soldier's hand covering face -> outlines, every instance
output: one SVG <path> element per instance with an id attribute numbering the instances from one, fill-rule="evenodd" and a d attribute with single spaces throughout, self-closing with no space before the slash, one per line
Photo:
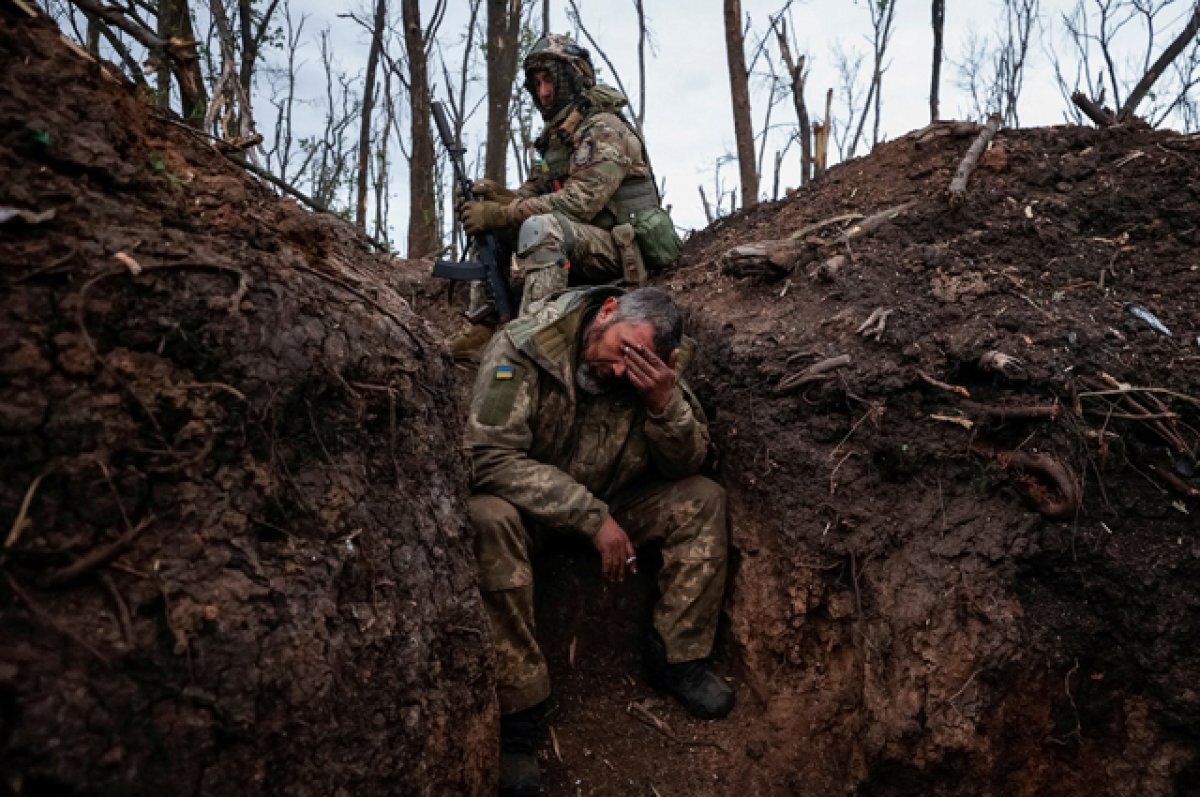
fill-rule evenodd
<path id="1" fill-rule="evenodd" d="M 626 371 L 628 379 L 653 414 L 661 414 L 665 409 L 675 388 L 676 376 L 673 365 L 678 356 L 676 351 L 670 357 L 671 363 L 665 362 L 650 348 L 638 343 L 631 343 L 625 346 Z"/>

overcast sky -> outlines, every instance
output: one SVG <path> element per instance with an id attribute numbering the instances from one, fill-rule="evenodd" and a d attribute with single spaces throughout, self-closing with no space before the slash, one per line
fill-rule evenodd
<path id="1" fill-rule="evenodd" d="M 646 140 L 658 177 L 667 181 L 666 202 L 672 205 L 675 222 L 686 229 L 706 226 L 697 186 L 703 184 L 712 197 L 717 159 L 735 151 L 721 2 L 717 0 L 645 0 L 654 47 L 647 57 Z M 833 53 L 835 46 L 864 54 L 862 84 L 865 89 L 871 57 L 869 12 L 863 0 L 795 0 L 790 14 L 797 52 L 807 54 L 811 68 L 806 94 L 811 117 L 822 116 L 825 89 L 835 88 L 834 118 L 842 114 Z M 932 41 L 929 0 L 897 0 L 895 31 L 887 57 L 883 96 L 883 137 L 890 139 L 927 124 Z M 1041 15 L 1045 33 L 1036 37 L 1018 110 L 1022 127 L 1063 123 L 1065 104 L 1055 83 L 1051 50 L 1069 53 L 1060 18 L 1075 0 L 1041 0 Z M 969 118 L 973 109 L 960 87 L 957 63 L 963 60 L 971 35 L 995 37 L 1002 6 L 1000 0 L 949 0 L 947 9 L 941 109 L 943 118 Z M 360 75 L 366 54 L 367 35 L 335 15 L 352 5 L 311 0 L 297 0 L 295 8 L 309 15 L 305 69 L 299 93 L 316 98 L 324 91 L 315 41 L 318 30 L 327 25 L 333 29 L 337 60 L 346 72 Z M 584 24 L 618 68 L 627 89 L 636 94 L 636 23 L 633 0 L 580 0 Z M 451 0 L 437 38 L 451 72 L 457 72 L 467 12 L 466 0 Z M 753 26 L 746 49 L 767 29 L 768 18 L 783 6 L 783 0 L 741 0 Z M 397 174 L 392 191 L 392 239 L 402 243 L 407 216 L 405 174 Z M 762 193 L 770 195 L 774 152 L 784 146 L 790 130 L 772 132 L 763 164 Z M 760 130 L 767 102 L 767 84 L 752 77 L 755 128 Z M 799 149 L 789 149 L 782 174 L 784 189 L 798 181 Z M 1162 21 L 1157 50 L 1181 27 L 1183 8 Z M 561 33 L 571 31 L 561 0 L 552 0 L 552 28 Z M 473 153 L 485 120 L 482 106 L 468 125 L 468 147 Z M 795 115 L 789 98 L 775 107 L 772 122 L 794 125 Z M 726 192 L 737 187 L 737 163 L 721 166 L 720 177 Z M 1130 38 L 1123 59 L 1145 48 Z M 604 82 L 615 82 L 594 52 Z M 439 66 L 433 71 L 435 91 L 443 89 Z M 421 0 L 422 14 L 429 15 L 433 0 Z M 477 100 L 483 91 L 482 79 L 472 89 Z M 837 150 L 831 141 L 830 162 L 837 160 Z M 769 45 L 773 58 L 779 54 L 773 39 Z"/>

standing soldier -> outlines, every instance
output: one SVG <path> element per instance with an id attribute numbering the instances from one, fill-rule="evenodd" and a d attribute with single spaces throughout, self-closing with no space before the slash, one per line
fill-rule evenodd
<path id="1" fill-rule="evenodd" d="M 479 180 L 472 189 L 479 200 L 458 202 L 458 216 L 469 235 L 493 229 L 515 235 L 517 264 L 525 280 L 520 312 L 525 315 L 531 304 L 571 285 L 642 283 L 648 270 L 660 269 L 678 257 L 682 244 L 660 200 L 642 137 L 621 114 L 627 98 L 613 88 L 596 83 L 589 52 L 565 36 L 550 33 L 537 41 L 523 62 L 526 87 L 546 123 L 535 144 L 539 157 L 526 182 L 514 193 L 490 180 Z M 448 342 L 454 356 L 473 359 L 491 337 L 492 328 L 477 324 Z M 473 290 L 473 304 L 478 302 L 479 290 Z"/>
<path id="2" fill-rule="evenodd" d="M 663 563 L 657 579 L 661 594 L 642 658 L 651 684 L 672 694 L 693 716 L 721 719 L 734 707 L 734 693 L 708 666 L 725 582 L 727 547 L 724 490 L 699 473 L 709 454 L 709 432 L 700 406 L 679 379 L 682 316 L 668 294 L 652 286 L 625 293 L 609 286 L 563 291 L 495 335 L 482 357 L 465 436 L 474 471 L 469 509 L 474 528 L 481 593 L 494 634 L 501 719 L 501 794 L 537 795 L 539 776 L 536 754 L 550 682 L 546 662 L 535 637 L 532 556 L 548 533 L 574 533 L 587 537 L 599 552 L 603 574 L 616 582 L 637 569 L 636 545 L 661 541 Z"/>

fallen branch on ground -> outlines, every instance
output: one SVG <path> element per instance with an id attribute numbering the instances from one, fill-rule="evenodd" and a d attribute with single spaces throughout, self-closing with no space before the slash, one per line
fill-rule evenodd
<path id="1" fill-rule="evenodd" d="M 1071 95 L 1072 102 L 1099 127 L 1108 127 L 1116 124 L 1117 119 L 1111 112 L 1097 104 L 1081 92 L 1077 91 Z"/>
<path id="2" fill-rule="evenodd" d="M 721 256 L 722 269 L 725 273 L 740 277 L 781 278 L 791 273 L 798 267 L 818 259 L 823 249 L 845 245 L 871 234 L 918 204 L 916 199 L 864 217 L 860 214 L 844 214 L 821 221 L 803 228 L 787 238 L 759 241 L 732 247 Z M 816 233 L 828 227 L 848 222 L 858 222 L 831 237 L 816 237 Z"/>
<path id="3" fill-rule="evenodd" d="M 1043 418 L 1056 419 L 1061 409 L 1061 405 L 1035 406 L 1010 406 L 990 405 L 968 401 L 963 403 L 964 409 L 992 418 L 996 418 L 1004 420 L 1013 419 L 1028 419 Z"/>
<path id="4" fill-rule="evenodd" d="M 974 141 L 958 167 L 949 187 L 949 198 L 952 205 L 962 204 L 965 200 L 966 189 L 968 180 L 983 153 L 995 136 L 999 129 L 1001 121 L 999 114 L 991 114 L 988 119 L 987 123 Z"/>
<path id="5" fill-rule="evenodd" d="M 918 371 L 917 374 L 924 382 L 936 388 L 962 396 L 965 398 L 970 398 L 970 393 L 968 389 L 963 387 L 949 384 L 936 379 L 923 371 Z"/>
<path id="6" fill-rule="evenodd" d="M 847 354 L 842 354 L 816 363 L 799 372 L 784 378 L 775 389 L 776 395 L 784 395 L 796 391 L 801 387 L 812 382 L 827 380 L 833 376 L 830 372 L 851 364 L 851 357 Z"/>
<path id="7" fill-rule="evenodd" d="M 48 588 L 64 586 L 113 560 L 128 548 L 141 532 L 156 520 L 155 516 L 150 516 L 130 528 L 113 542 L 99 547 L 67 566 L 51 572 L 41 579 L 41 585 Z"/>

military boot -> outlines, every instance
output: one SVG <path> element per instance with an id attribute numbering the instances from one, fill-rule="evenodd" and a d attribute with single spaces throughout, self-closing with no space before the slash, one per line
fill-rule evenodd
<path id="1" fill-rule="evenodd" d="M 485 324 L 471 324 L 447 340 L 446 344 L 452 355 L 453 359 L 460 361 L 479 362 L 483 350 L 490 340 L 494 332 L 493 328 Z"/>
<path id="2" fill-rule="evenodd" d="M 540 771 L 537 759 L 537 748 L 542 735 L 545 702 L 514 713 L 500 716 L 500 735 L 501 749 L 499 794 L 503 797 L 536 797 L 540 792 Z"/>
<path id="3" fill-rule="evenodd" d="M 698 659 L 675 663 L 668 662 L 664 643 L 657 631 L 653 631 L 648 639 L 644 654 L 643 663 L 646 680 L 655 688 L 673 695 L 691 715 L 703 719 L 721 719 L 728 715 L 734 706 L 735 698 L 733 691 L 722 679 L 711 670 L 706 659 Z"/>

